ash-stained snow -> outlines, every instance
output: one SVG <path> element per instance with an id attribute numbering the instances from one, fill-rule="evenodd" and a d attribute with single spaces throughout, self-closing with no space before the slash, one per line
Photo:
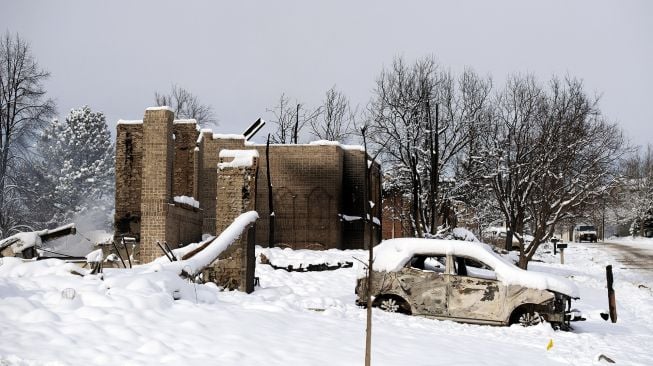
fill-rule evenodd
<path id="1" fill-rule="evenodd" d="M 354 283 L 361 264 L 354 259 L 355 267 L 322 272 L 289 272 L 258 263 L 255 271 L 261 282 L 254 293 L 222 292 L 214 284 L 194 285 L 155 265 L 129 270 L 105 270 L 103 281 L 97 276 L 80 277 L 69 272 L 80 267 L 54 259 L 24 262 L 16 258 L 1 258 L 0 268 L 0 364 L 19 365 L 208 365 L 362 365 L 364 358 L 365 310 L 354 305 Z M 653 353 L 649 345 L 653 331 L 653 293 L 649 282 L 642 282 L 637 273 L 616 266 L 614 271 L 619 321 L 615 324 L 601 320 L 600 313 L 606 311 L 605 264 L 617 263 L 600 245 L 572 243 L 565 253 L 565 266 L 545 246 L 538 262 L 531 263 L 531 269 L 569 277 L 580 287 L 581 299 L 573 304 L 584 312 L 587 321 L 574 324 L 573 332 L 554 331 L 546 324 L 528 328 L 480 326 L 386 313 L 374 309 L 373 317 L 372 363 L 377 366 L 442 364 L 447 365 L 600 365 L 599 355 L 604 354 L 620 365 L 650 365 Z M 314 260 L 338 261 L 351 256 L 366 260 L 366 251 L 332 251 L 318 252 L 321 257 Z M 289 262 L 308 262 L 315 252 L 273 249 L 279 260 L 285 256 Z M 550 350 L 546 348 L 551 339 L 554 345 Z M 175 291 L 180 300 L 173 301 Z"/>

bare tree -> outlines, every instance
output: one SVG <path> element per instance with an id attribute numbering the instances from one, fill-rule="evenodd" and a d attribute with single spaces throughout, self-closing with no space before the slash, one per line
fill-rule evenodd
<path id="1" fill-rule="evenodd" d="M 491 80 L 478 77 L 472 70 L 466 70 L 458 80 L 448 72 L 442 71 L 433 58 L 424 58 L 408 66 L 402 58 L 396 58 L 389 70 L 383 70 L 377 81 L 376 91 L 368 110 L 371 118 L 369 138 L 372 145 L 387 144 L 388 148 L 381 155 L 386 167 L 385 188 L 401 192 L 410 197 L 410 219 L 414 233 L 420 237 L 434 235 L 438 232 L 439 215 L 453 198 L 455 185 L 444 189 L 439 182 L 446 179 L 452 182 L 456 166 L 470 144 L 477 136 L 475 126 L 484 117 L 488 96 L 491 89 Z M 445 221 L 445 227 L 454 225 Z"/>
<path id="2" fill-rule="evenodd" d="M 155 102 L 157 106 L 168 106 L 172 108 L 175 114 L 176 118 L 183 119 L 195 119 L 201 127 L 217 127 L 217 119 L 211 106 L 207 104 L 202 104 L 196 96 L 187 90 L 173 83 L 170 94 L 161 94 L 155 91 Z"/>
<path id="3" fill-rule="evenodd" d="M 312 110 L 303 106 L 301 103 L 291 103 L 289 97 L 282 93 L 277 103 L 273 108 L 268 110 L 274 116 L 272 120 L 277 126 L 271 137 L 272 143 L 283 144 L 298 143 L 298 137 L 302 129 L 308 124 L 310 125 L 319 115 L 321 109 Z"/>
<path id="4" fill-rule="evenodd" d="M 6 236 L 9 230 L 20 224 L 19 208 L 21 196 L 18 192 L 22 185 L 15 181 L 16 169 L 28 152 L 31 141 L 44 125 L 55 114 L 55 105 L 53 101 L 45 98 L 46 92 L 42 84 L 50 75 L 47 71 L 41 69 L 32 54 L 28 43 L 17 35 L 12 35 L 7 32 L 0 40 L 0 237 Z"/>
<path id="5" fill-rule="evenodd" d="M 311 133 L 317 138 L 323 140 L 340 141 L 344 141 L 353 133 L 352 129 L 354 124 L 356 109 L 352 110 L 350 103 L 348 98 L 334 86 L 326 92 L 325 99 L 321 108 L 318 118 L 314 118 L 310 120 Z"/>
<path id="6" fill-rule="evenodd" d="M 526 268 L 539 246 L 550 238 L 557 223 L 582 214 L 583 209 L 611 191 L 618 181 L 615 169 L 618 162 L 625 152 L 622 134 L 617 127 L 602 120 L 596 99 L 592 99 L 587 96 L 580 81 L 573 79 L 559 80 L 554 78 L 547 88 L 540 86 L 532 76 L 515 76 L 509 80 L 506 87 L 497 95 L 494 113 L 491 120 L 492 133 L 485 136 L 483 150 L 478 157 L 480 178 L 485 179 L 491 187 L 497 204 L 504 217 L 508 230 L 507 247 L 512 247 L 512 234 L 519 241 L 519 267 Z M 527 226 L 532 230 L 533 240 L 527 244 L 524 240 L 524 233 Z"/>

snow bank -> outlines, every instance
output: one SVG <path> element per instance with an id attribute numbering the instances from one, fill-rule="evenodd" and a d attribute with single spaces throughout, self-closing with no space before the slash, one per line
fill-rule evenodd
<path id="1" fill-rule="evenodd" d="M 192 197 L 186 196 L 174 196 L 173 201 L 177 203 L 186 204 L 196 208 L 199 208 L 199 202 Z"/>
<path id="2" fill-rule="evenodd" d="M 399 270 L 416 254 L 449 254 L 457 256 L 464 256 L 477 259 L 494 269 L 498 279 L 508 285 L 519 285 L 537 289 L 554 291 L 578 298 L 579 294 L 578 288 L 570 281 L 562 277 L 529 271 L 522 270 L 493 252 L 489 246 L 485 244 L 466 241 L 410 238 L 386 240 L 374 248 L 375 257 L 374 269 L 378 271 L 385 271 L 390 272 Z"/>
<path id="3" fill-rule="evenodd" d="M 259 157 L 258 150 L 231 150 L 225 149 L 220 151 L 219 156 L 221 158 L 233 158 L 233 160 L 229 162 L 222 163 L 218 163 L 218 169 L 230 168 L 243 167 L 249 167 L 253 165 L 254 159 Z"/>
<path id="4" fill-rule="evenodd" d="M 323 264 L 332 265 L 336 265 L 351 261 L 355 264 L 362 262 L 367 263 L 367 251 L 363 250 L 340 250 L 336 249 L 320 250 L 321 251 L 302 249 L 295 250 L 288 248 L 268 248 L 256 247 L 256 256 L 264 255 L 269 261 L 273 265 L 280 267 L 285 267 L 292 266 L 296 268 L 306 267 L 310 265 L 319 265 Z"/>

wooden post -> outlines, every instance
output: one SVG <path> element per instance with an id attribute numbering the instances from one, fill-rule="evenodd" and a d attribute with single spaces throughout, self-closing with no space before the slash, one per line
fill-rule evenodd
<path id="1" fill-rule="evenodd" d="M 561 264 L 564 264 L 564 249 L 568 248 L 566 243 L 561 243 L 559 244 L 555 244 L 555 248 L 556 247 L 560 250 L 560 254 Z"/>
<path id="2" fill-rule="evenodd" d="M 617 315 L 616 304 L 615 293 L 613 287 L 613 280 L 612 265 L 608 265 L 606 268 L 606 273 L 608 293 L 609 309 L 609 313 L 612 324 L 617 322 Z"/>
<path id="3" fill-rule="evenodd" d="M 368 246 L 368 260 L 366 294 L 366 331 L 365 354 L 365 366 L 371 366 L 372 335 L 372 298 L 371 294 L 372 288 L 373 254 L 373 243 L 372 232 L 370 229 L 370 234 Z M 373 222 L 372 217 L 372 211 L 369 203 L 370 199 L 368 190 L 370 187 L 370 166 L 367 161 L 368 157 L 367 151 L 366 136 L 367 126 L 363 126 L 361 129 L 361 133 L 363 140 L 365 164 L 365 178 L 366 186 L 363 190 L 364 202 L 364 222 L 366 221 L 368 225 L 372 226 Z"/>

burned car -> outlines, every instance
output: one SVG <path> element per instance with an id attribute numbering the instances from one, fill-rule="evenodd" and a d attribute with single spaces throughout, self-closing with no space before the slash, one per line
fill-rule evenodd
<path id="1" fill-rule="evenodd" d="M 579 313 L 571 308 L 571 299 L 578 299 L 578 289 L 571 281 L 554 275 L 522 270 L 496 253 L 486 244 L 453 240 L 421 239 L 391 239 L 383 242 L 374 248 L 375 257 L 371 288 L 372 306 L 388 311 L 479 324 L 501 325 L 520 324 L 525 326 L 537 324 L 544 320 L 559 328 L 568 329 L 571 321 L 580 319 Z M 363 277 L 358 279 L 356 289 L 357 305 L 367 306 L 366 300 L 367 278 Z"/>

